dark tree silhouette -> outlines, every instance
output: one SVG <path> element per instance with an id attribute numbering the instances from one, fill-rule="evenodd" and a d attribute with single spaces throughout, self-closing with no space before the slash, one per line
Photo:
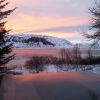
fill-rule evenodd
<path id="1" fill-rule="evenodd" d="M 4 66 L 6 64 L 11 60 L 14 58 L 14 57 L 15 56 L 10 54 L 12 50 L 12 44 L 7 42 L 10 40 L 7 38 L 7 34 L 8 34 L 10 30 L 6 30 L 5 26 L 6 22 L 7 21 L 4 21 L 6 17 L 7 19 L 7 16 L 11 14 L 15 9 L 16 8 L 9 10 L 4 10 L 4 8 L 10 3 L 5 0 L 0 0 L 0 72 L 3 72 L 1 71 L 5 69 Z"/>
<path id="2" fill-rule="evenodd" d="M 89 9 L 90 13 L 92 17 L 91 22 L 91 28 L 89 29 L 92 29 L 94 33 L 92 34 L 86 34 L 86 37 L 89 39 L 95 41 L 93 43 L 95 44 L 99 42 L 100 40 L 100 1 L 99 0 L 95 0 L 95 3 L 93 7 Z"/>
<path id="3" fill-rule="evenodd" d="M 33 57 L 26 62 L 25 67 L 28 69 L 33 70 L 33 72 L 38 73 L 42 72 L 44 70 L 44 66 L 47 62 L 46 63 L 46 58 L 41 56 L 42 57 L 35 56 Z"/>

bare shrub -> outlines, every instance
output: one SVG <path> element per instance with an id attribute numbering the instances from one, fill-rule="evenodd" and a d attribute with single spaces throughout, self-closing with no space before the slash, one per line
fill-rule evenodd
<path id="1" fill-rule="evenodd" d="M 68 70 L 69 69 L 72 62 L 72 56 L 70 50 L 71 49 L 62 49 L 60 53 L 60 59 L 59 59 L 57 64 L 59 64 L 57 66 L 62 70 L 63 69 L 64 70 Z"/>
<path id="2" fill-rule="evenodd" d="M 92 50 L 90 49 L 88 49 L 87 53 L 87 57 L 86 58 L 88 62 L 88 64 L 95 66 L 95 64 L 96 60 L 94 55 L 93 54 Z"/>
<path id="3" fill-rule="evenodd" d="M 68 65 L 70 65 L 72 62 L 72 57 L 71 53 L 69 49 L 62 49 L 61 52 L 61 58 L 63 62 L 64 63 Z"/>
<path id="4" fill-rule="evenodd" d="M 43 57 L 34 56 L 34 58 L 33 56 L 30 60 L 29 58 L 29 61 L 26 62 L 25 67 L 28 69 L 32 70 L 36 73 L 38 73 L 44 70 L 44 66 L 45 62 Z"/>
<path id="5" fill-rule="evenodd" d="M 52 56 L 34 56 L 30 59 L 28 59 L 30 60 L 26 62 L 25 67 L 26 68 L 32 70 L 37 73 L 38 73 L 44 70 L 46 65 L 52 64 L 56 64 L 57 62 L 57 58 Z"/>
<path id="6" fill-rule="evenodd" d="M 77 69 L 82 68 L 84 68 L 82 55 L 81 51 L 78 45 L 77 44 L 74 48 L 73 46 L 73 49 L 62 49 L 61 51 L 61 55 L 60 53 L 61 57 L 58 64 L 60 64 L 60 66 L 58 65 L 60 68 L 65 69 L 66 66 L 66 70 L 73 69 L 79 70 Z"/>
<path id="7" fill-rule="evenodd" d="M 92 50 L 88 49 L 86 52 L 86 56 L 84 57 L 82 57 L 82 52 L 80 48 L 79 48 L 77 44 L 73 49 L 62 49 L 60 53 L 60 57 L 46 56 L 34 56 L 26 62 L 25 66 L 26 68 L 31 70 L 36 73 L 38 73 L 42 71 L 45 71 L 43 70 L 48 67 L 45 65 L 56 65 L 57 67 L 57 71 L 61 70 L 66 71 L 74 69 L 76 69 L 76 71 L 79 70 L 84 70 L 82 71 L 91 70 L 89 69 L 94 68 L 88 65 L 93 65 L 93 66 L 98 63 L 100 63 L 100 57 L 97 57 L 93 56 Z"/>
<path id="8" fill-rule="evenodd" d="M 80 48 L 79 48 L 77 44 L 72 50 L 70 49 L 62 49 L 61 52 L 61 61 L 62 65 L 65 64 L 63 65 L 67 67 L 67 70 L 70 69 L 76 68 L 77 69 L 82 66 L 81 65 L 82 56 Z M 74 67 L 72 67 L 73 64 Z"/>

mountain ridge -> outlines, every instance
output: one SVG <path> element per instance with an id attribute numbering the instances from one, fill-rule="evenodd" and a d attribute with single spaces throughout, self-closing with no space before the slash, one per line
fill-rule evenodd
<path id="1" fill-rule="evenodd" d="M 29 34 L 10 34 L 9 36 L 8 34 L 9 42 L 12 42 L 13 43 L 13 47 L 16 48 L 69 48 L 73 47 L 73 44 L 70 42 L 64 39 L 50 36 L 37 35 Z"/>

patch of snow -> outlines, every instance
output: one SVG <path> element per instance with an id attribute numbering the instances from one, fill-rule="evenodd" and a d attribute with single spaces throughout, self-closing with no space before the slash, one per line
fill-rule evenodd
<path id="1" fill-rule="evenodd" d="M 44 73 L 57 72 L 74 72 L 79 71 L 77 72 L 82 71 L 86 71 L 91 72 L 96 74 L 100 74 L 100 65 L 96 65 L 95 67 L 91 66 L 87 66 L 85 70 L 81 69 L 83 68 L 77 69 L 76 69 L 73 65 L 71 70 L 71 68 L 67 70 L 65 69 L 63 69 L 63 70 L 54 65 L 48 65 L 47 67 L 46 65 L 44 71 L 40 72 L 40 73 Z M 20 74 L 18 73 L 23 74 L 29 74 L 34 73 L 34 70 L 29 70 L 24 68 L 20 69 L 21 68 L 17 68 L 12 70 L 11 71 L 11 72 L 16 73 Z"/>
<path id="2" fill-rule="evenodd" d="M 53 65 L 50 65 L 46 66 L 46 72 L 57 72 L 57 66 Z"/>
<path id="3" fill-rule="evenodd" d="M 94 68 L 93 68 L 91 72 L 98 74 L 100 74 L 100 65 L 98 65 Z"/>
<path id="4" fill-rule="evenodd" d="M 73 46 L 74 45 L 70 42 L 66 40 L 59 38 L 47 36 L 38 35 L 26 34 L 16 34 L 14 35 L 8 35 L 9 38 L 11 38 L 10 41 L 11 42 L 13 43 L 14 48 L 72 48 Z M 54 46 L 52 45 L 46 45 L 41 42 L 35 43 L 37 42 L 31 42 L 31 41 L 27 43 L 24 43 L 23 40 L 28 40 L 29 38 L 33 38 L 31 37 L 36 37 L 46 39 L 49 43 L 50 41 L 53 45 L 54 44 Z"/>

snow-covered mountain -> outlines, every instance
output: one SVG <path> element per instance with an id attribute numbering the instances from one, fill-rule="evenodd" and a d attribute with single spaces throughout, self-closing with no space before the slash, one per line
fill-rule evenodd
<path id="1" fill-rule="evenodd" d="M 73 44 L 70 42 L 66 40 L 59 38 L 47 36 L 36 35 L 28 34 L 14 34 L 16 35 L 11 35 L 7 36 L 11 39 L 9 39 L 9 42 L 12 42 L 15 49 L 16 48 L 69 48 L 73 47 Z"/>

